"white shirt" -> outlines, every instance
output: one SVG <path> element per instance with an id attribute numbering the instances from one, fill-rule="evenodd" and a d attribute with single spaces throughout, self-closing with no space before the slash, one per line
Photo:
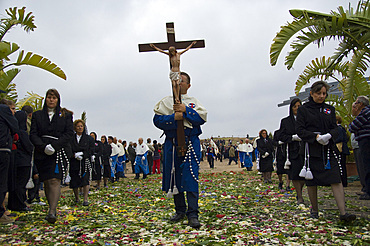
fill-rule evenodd
<path id="1" fill-rule="evenodd" d="M 207 111 L 203 106 L 196 98 L 188 96 L 187 94 L 181 94 L 181 102 L 187 106 L 190 106 L 198 113 L 201 118 L 205 121 L 207 120 Z M 154 110 L 155 114 L 160 115 L 169 115 L 174 114 L 173 105 L 173 97 L 171 96 L 167 96 L 161 100 L 155 105 Z M 188 120 L 184 119 L 184 126 L 192 129 L 192 125 Z"/>
<path id="2" fill-rule="evenodd" d="M 116 144 L 120 151 L 119 150 L 118 156 L 123 156 L 125 153 L 123 145 L 121 143 L 117 142 L 117 144 Z"/>
<path id="3" fill-rule="evenodd" d="M 112 151 L 111 156 L 115 156 L 115 155 L 119 154 L 120 150 L 117 146 L 117 145 L 112 142 L 110 145 L 111 145 L 112 149 Z"/>
<path id="4" fill-rule="evenodd" d="M 149 149 L 147 145 L 143 143 L 140 145 L 141 144 L 137 144 L 137 146 L 135 150 L 137 155 L 144 155 Z"/>

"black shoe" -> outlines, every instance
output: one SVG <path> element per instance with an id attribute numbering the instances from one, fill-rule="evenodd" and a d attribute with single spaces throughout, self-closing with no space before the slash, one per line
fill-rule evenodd
<path id="1" fill-rule="evenodd" d="M 288 192 L 292 191 L 291 190 L 291 189 L 288 185 L 286 188 L 287 193 Z"/>
<path id="2" fill-rule="evenodd" d="M 50 223 L 53 224 L 55 223 L 57 219 L 55 215 L 53 214 L 48 214 L 45 219 Z"/>
<path id="3" fill-rule="evenodd" d="M 139 174 L 136 174 L 135 178 L 133 179 L 139 179 Z"/>
<path id="4" fill-rule="evenodd" d="M 201 225 L 198 219 L 199 218 L 195 218 L 195 217 L 193 218 L 189 218 L 188 221 L 188 225 L 191 226 L 191 227 L 196 229 L 201 227 Z"/>
<path id="5" fill-rule="evenodd" d="M 318 219 L 319 217 L 318 212 L 315 212 L 311 210 L 310 215 L 310 217 L 314 219 Z"/>
<path id="6" fill-rule="evenodd" d="M 362 200 L 370 200 L 370 195 L 367 193 L 363 193 L 365 194 L 360 195 L 359 199 Z"/>
<path id="7" fill-rule="evenodd" d="M 356 215 L 352 214 L 349 214 L 347 213 L 343 215 L 340 215 L 340 219 L 341 221 L 350 222 L 356 219 Z"/>
<path id="8" fill-rule="evenodd" d="M 85 206 L 89 206 L 89 202 L 88 201 L 84 201 L 82 205 Z"/>
<path id="9" fill-rule="evenodd" d="M 173 222 L 178 222 L 184 219 L 185 218 L 185 214 L 177 214 L 177 213 L 172 217 L 171 216 L 170 221 Z"/>
<path id="10" fill-rule="evenodd" d="M 148 175 L 144 174 L 142 179 L 146 179 L 148 177 L 146 176 Z"/>
<path id="11" fill-rule="evenodd" d="M 284 189 L 281 187 L 283 187 L 283 183 L 281 181 L 278 185 L 278 189 L 280 190 Z"/>

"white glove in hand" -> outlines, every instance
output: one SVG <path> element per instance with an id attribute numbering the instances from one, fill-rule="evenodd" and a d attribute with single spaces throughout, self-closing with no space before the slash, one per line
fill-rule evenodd
<path id="1" fill-rule="evenodd" d="M 301 141 L 302 139 L 296 134 L 294 135 L 292 135 L 292 141 Z"/>
<path id="2" fill-rule="evenodd" d="M 46 146 L 44 150 L 45 154 L 49 155 L 53 155 L 55 151 L 55 149 L 51 146 L 53 145 L 50 144 L 46 145 Z"/>
<path id="3" fill-rule="evenodd" d="M 83 152 L 78 152 L 76 153 L 75 154 L 75 158 L 78 160 L 82 160 L 83 158 Z"/>
<path id="4" fill-rule="evenodd" d="M 143 162 L 145 160 L 145 156 L 143 156 L 142 158 Z"/>
<path id="5" fill-rule="evenodd" d="M 91 157 L 91 162 L 95 162 L 95 156 L 93 154 Z"/>
<path id="6" fill-rule="evenodd" d="M 320 136 L 316 139 L 317 141 L 318 142 L 323 145 L 327 145 L 332 136 L 328 133 L 323 135 L 318 135 Z"/>
<path id="7" fill-rule="evenodd" d="M 280 145 L 284 144 L 284 142 L 280 141 L 278 141 L 279 146 Z"/>
<path id="8" fill-rule="evenodd" d="M 268 157 L 269 155 L 269 153 L 267 151 L 265 154 L 265 157 Z"/>

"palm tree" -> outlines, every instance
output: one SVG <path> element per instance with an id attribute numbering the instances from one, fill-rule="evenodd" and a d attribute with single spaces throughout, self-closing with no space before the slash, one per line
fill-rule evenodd
<path id="1" fill-rule="evenodd" d="M 17 97 L 15 86 L 12 82 L 21 70 L 19 69 L 10 67 L 18 67 L 24 65 L 34 66 L 50 72 L 63 79 L 66 80 L 66 75 L 58 66 L 42 56 L 28 52 L 26 55 L 24 50 L 19 52 L 17 60 L 12 62 L 9 56 L 18 51 L 20 47 L 15 43 L 3 41 L 4 36 L 9 30 L 15 26 L 20 25 L 26 32 L 33 31 L 36 27 L 34 23 L 34 17 L 31 12 L 27 13 L 25 11 L 25 7 L 18 9 L 16 7 L 5 10 L 9 17 L 0 20 L 0 89 L 6 91 L 7 95 L 1 95 L 2 97 L 6 96 L 15 101 Z M 29 93 L 29 99 L 40 98 L 37 94 Z"/>
<path id="2" fill-rule="evenodd" d="M 341 5 L 337 12 L 333 11 L 329 14 L 305 10 L 290 10 L 290 13 L 294 18 L 293 22 L 281 27 L 280 32 L 276 35 L 270 48 L 270 62 L 272 66 L 276 65 L 279 56 L 282 50 L 291 38 L 296 38 L 290 43 L 291 50 L 285 58 L 285 64 L 288 70 L 292 68 L 295 61 L 303 50 L 311 43 L 316 43 L 319 47 L 324 44 L 324 40 L 333 40 L 337 39 L 339 43 L 335 53 L 328 59 L 323 58 L 314 60 L 311 63 L 297 80 L 295 91 L 297 95 L 302 86 L 310 82 L 310 79 L 320 77 L 323 79 L 334 78 L 341 83 L 341 87 L 343 91 L 343 98 L 332 98 L 337 104 L 343 106 L 343 111 L 350 115 L 350 107 L 359 95 L 369 95 L 370 88 L 365 76 L 370 60 L 370 51 L 369 47 L 370 39 L 370 5 L 369 1 L 359 1 L 356 11 L 350 7 L 346 12 Z M 340 71 L 341 79 L 335 77 L 334 73 Z M 343 62 L 343 59 L 351 55 L 352 56 L 347 62 Z"/>

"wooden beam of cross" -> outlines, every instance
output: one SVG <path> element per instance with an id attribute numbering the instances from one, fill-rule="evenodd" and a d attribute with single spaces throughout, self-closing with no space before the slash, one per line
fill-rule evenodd
<path id="1" fill-rule="evenodd" d="M 166 23 L 167 41 L 168 42 L 152 43 L 157 47 L 163 50 L 168 50 L 172 45 L 177 49 L 185 49 L 195 41 L 197 42 L 190 48 L 204 48 L 205 44 L 204 40 L 179 41 L 175 41 L 174 23 L 173 22 L 169 23 Z M 186 146 L 184 130 L 184 125 L 183 120 L 177 120 L 177 145 L 176 147 L 178 156 L 185 156 L 187 148 Z M 139 44 L 139 52 L 158 51 L 150 46 L 151 42 L 146 44 Z M 182 94 L 178 93 L 180 97 L 180 103 L 181 101 L 181 95 Z M 175 100 L 175 93 L 174 95 L 174 102 Z M 171 68 L 171 62 L 170 65 Z"/>
<path id="2" fill-rule="evenodd" d="M 197 41 L 197 43 L 191 47 L 194 48 L 204 48 L 205 46 L 205 41 L 203 40 L 180 41 L 176 41 L 175 38 L 174 24 L 175 23 L 171 22 L 170 23 L 166 23 L 167 41 L 168 42 L 153 43 L 154 45 L 163 50 L 168 50 L 169 46 L 173 46 L 177 49 L 184 49 L 190 45 L 193 41 Z M 139 52 L 143 52 L 156 51 L 154 48 L 150 47 L 150 43 L 146 43 L 148 44 L 139 44 Z"/>

